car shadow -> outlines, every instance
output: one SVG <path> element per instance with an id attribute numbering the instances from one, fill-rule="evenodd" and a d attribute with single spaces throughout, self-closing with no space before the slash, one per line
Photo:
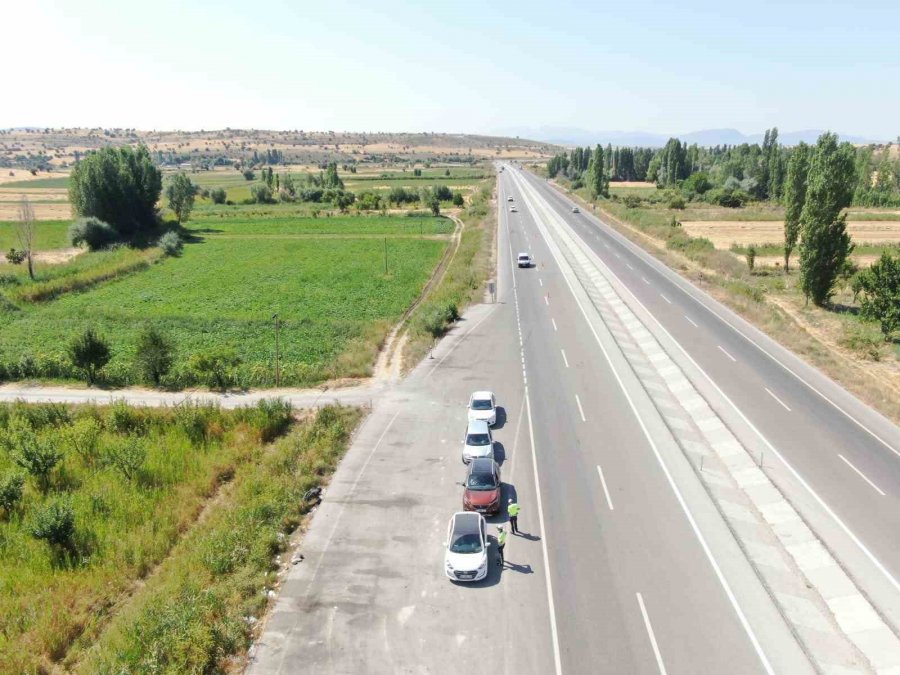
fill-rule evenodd
<path id="1" fill-rule="evenodd" d="M 501 429 L 505 426 L 507 419 L 506 409 L 499 405 L 496 409 L 496 419 L 495 423 L 492 428 L 492 431 L 496 431 Z"/>
<path id="2" fill-rule="evenodd" d="M 493 441 L 493 449 L 494 459 L 498 466 L 502 466 L 506 459 L 506 452 L 505 447 L 501 442 Z"/>

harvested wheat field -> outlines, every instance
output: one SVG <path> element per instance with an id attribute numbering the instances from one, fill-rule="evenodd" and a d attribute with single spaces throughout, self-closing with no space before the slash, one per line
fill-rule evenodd
<path id="1" fill-rule="evenodd" d="M 70 204 L 66 202 L 52 203 L 37 203 L 31 202 L 36 220 L 63 220 L 72 218 L 72 213 Z M 18 198 L 14 201 L 0 201 L 0 221 L 13 221 L 19 219 L 19 211 L 20 207 Z"/>
<path id="2" fill-rule="evenodd" d="M 38 172 L 37 175 L 32 175 L 31 172 L 23 169 L 0 169 L 0 186 L 9 183 L 24 181 L 43 180 L 50 178 L 65 178 L 69 174 L 66 172 L 53 171 L 49 172 Z"/>
<path id="3" fill-rule="evenodd" d="M 783 266 L 783 256 L 761 256 L 757 255 L 755 259 L 755 267 L 767 267 L 775 268 Z M 861 268 L 870 266 L 880 258 L 880 255 L 864 254 L 851 254 L 852 261 Z M 796 251 L 791 261 L 791 269 L 795 269 L 799 263 Z M 744 260 L 746 256 L 739 254 L 735 254 L 740 260 Z"/>
<path id="4" fill-rule="evenodd" d="M 64 202 L 68 201 L 68 191 L 64 188 L 4 188 L 0 187 L 0 202 L 19 202 L 23 197 L 27 197 L 30 201 L 55 201 Z"/>
<path id="5" fill-rule="evenodd" d="M 711 240 L 716 248 L 726 250 L 734 244 L 741 246 L 754 245 L 780 244 L 784 238 L 783 221 L 689 221 L 682 224 L 686 232 L 693 237 L 703 237 Z M 848 230 L 855 242 L 862 243 L 883 244 L 900 242 L 900 221 L 848 221 Z"/>

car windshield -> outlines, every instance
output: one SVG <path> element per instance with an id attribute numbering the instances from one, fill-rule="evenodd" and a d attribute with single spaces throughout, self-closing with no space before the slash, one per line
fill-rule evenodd
<path id="1" fill-rule="evenodd" d="M 493 473 L 472 473 L 469 477 L 467 483 L 467 488 L 474 490 L 492 490 L 497 488 L 497 482 Z"/>
<path id="2" fill-rule="evenodd" d="M 467 554 L 480 553 L 482 549 L 480 539 L 477 533 L 465 533 L 467 534 L 456 535 L 450 546 L 450 551 L 454 553 Z"/>
<path id="3" fill-rule="evenodd" d="M 472 409 L 480 411 L 491 410 L 492 406 L 490 399 L 476 399 L 472 401 Z"/>
<path id="4" fill-rule="evenodd" d="M 519 255 L 519 260 L 528 260 L 529 256 L 526 254 L 523 254 Z"/>
<path id="5" fill-rule="evenodd" d="M 470 446 L 485 446 L 490 444 L 490 437 L 486 434 L 469 434 L 467 437 L 466 444 Z"/>

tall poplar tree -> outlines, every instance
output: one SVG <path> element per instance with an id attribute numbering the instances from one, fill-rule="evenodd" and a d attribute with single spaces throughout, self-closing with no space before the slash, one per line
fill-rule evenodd
<path id="1" fill-rule="evenodd" d="M 807 186 L 807 177 L 809 169 L 810 147 L 801 141 L 793 150 L 788 165 L 784 191 L 785 212 L 784 233 L 784 271 L 788 274 L 790 257 L 798 241 L 800 230 L 800 218 L 806 198 Z"/>

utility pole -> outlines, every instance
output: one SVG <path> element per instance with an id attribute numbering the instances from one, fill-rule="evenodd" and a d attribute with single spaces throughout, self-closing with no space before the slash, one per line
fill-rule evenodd
<path id="1" fill-rule="evenodd" d="M 279 387 L 280 381 L 280 364 L 279 341 L 279 317 L 277 313 L 273 315 L 275 331 L 275 384 L 276 388 Z"/>

